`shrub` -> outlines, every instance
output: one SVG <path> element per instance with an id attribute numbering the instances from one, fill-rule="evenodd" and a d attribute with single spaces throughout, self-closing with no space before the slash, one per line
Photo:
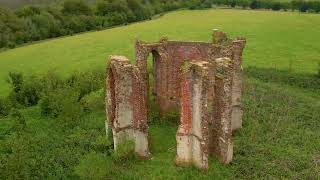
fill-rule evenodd
<path id="1" fill-rule="evenodd" d="M 37 104 L 40 98 L 41 92 L 42 92 L 42 88 L 41 84 L 37 78 L 35 77 L 30 77 L 24 82 L 22 87 L 20 91 L 16 93 L 17 101 L 21 104 L 25 106 L 32 106 Z"/>
<path id="2" fill-rule="evenodd" d="M 100 180 L 106 179 L 110 173 L 112 169 L 112 163 L 111 159 L 107 157 L 103 154 L 102 153 L 90 152 L 91 153 L 84 155 L 79 164 L 75 167 L 74 173 L 82 179 L 86 180 L 89 179 L 93 179 L 91 180 L 98 179 L 96 180 L 102 179 Z"/>
<path id="3" fill-rule="evenodd" d="M 75 110 L 74 107 L 78 109 L 80 105 L 78 102 L 79 93 L 75 90 L 74 89 L 69 87 L 65 87 L 65 88 L 58 89 L 48 92 L 42 96 L 40 103 L 41 114 L 47 116 L 57 117 L 65 113 L 68 109 L 72 111 Z M 70 114 L 74 113 L 78 113 L 76 112 L 69 112 Z"/>
<path id="4" fill-rule="evenodd" d="M 25 130 L 27 126 L 26 123 L 25 119 L 21 112 L 19 110 L 15 109 L 14 108 L 10 114 L 13 119 L 14 119 L 14 123 L 13 124 L 12 129 L 18 136 L 22 134 Z"/>
<path id="5" fill-rule="evenodd" d="M 10 83 L 12 87 L 14 92 L 16 92 L 20 91 L 23 83 L 23 77 L 22 73 L 14 72 L 9 72 L 8 78 L 7 82 L 8 80 L 8 83 Z"/>
<path id="6" fill-rule="evenodd" d="M 93 142 L 93 149 L 98 152 L 105 152 L 110 153 L 113 149 L 113 144 L 112 140 L 108 137 L 108 139 L 104 134 L 103 136 L 99 136 L 97 137 L 95 142 Z M 112 136 L 113 135 L 109 136 L 112 137 Z"/>
<path id="7" fill-rule="evenodd" d="M 80 94 L 79 96 L 79 100 L 86 95 L 94 91 L 97 91 L 105 87 L 105 72 L 101 69 L 95 69 L 95 70 L 84 72 L 79 72 L 73 73 L 69 79 L 67 80 L 67 84 L 73 87 L 78 90 Z"/>
<path id="8" fill-rule="evenodd" d="M 10 111 L 12 106 L 8 98 L 0 98 L 0 118 L 1 116 L 5 116 L 9 115 Z"/>
<path id="9" fill-rule="evenodd" d="M 81 104 L 85 111 L 89 111 L 100 110 L 104 109 L 105 105 L 105 100 L 104 95 L 105 97 L 105 93 L 104 89 L 100 89 L 100 90 L 92 92 L 89 94 L 84 96 L 80 101 Z"/>
<path id="10" fill-rule="evenodd" d="M 12 101 L 12 105 L 18 103 L 24 106 L 29 106 L 36 105 L 39 101 L 42 88 L 40 81 L 34 76 L 32 76 L 26 79 L 24 79 L 22 73 L 18 73 L 10 72 L 9 75 L 8 81 L 11 85 L 12 86 L 12 90 L 10 93 L 10 98 L 8 98 Z"/>
<path id="11" fill-rule="evenodd" d="M 129 139 L 129 138 L 126 134 L 123 138 L 121 143 L 117 145 L 117 149 L 113 152 L 112 157 L 115 162 L 122 162 L 127 161 L 131 159 L 134 159 L 135 155 L 134 152 L 135 144 L 133 140 Z"/>

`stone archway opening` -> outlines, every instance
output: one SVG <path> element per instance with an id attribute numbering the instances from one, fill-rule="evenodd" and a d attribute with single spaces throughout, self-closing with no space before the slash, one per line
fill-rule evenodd
<path id="1" fill-rule="evenodd" d="M 163 86 L 165 86 L 162 80 L 162 65 L 163 59 L 160 54 L 155 48 L 148 53 L 147 62 L 148 84 L 148 128 L 148 135 L 149 149 L 151 156 L 161 153 L 166 152 L 173 153 L 176 148 L 176 132 L 178 128 L 180 121 L 180 117 L 179 108 L 172 108 L 164 113 L 161 110 L 161 97 Z M 161 138 L 158 137 L 161 132 Z"/>

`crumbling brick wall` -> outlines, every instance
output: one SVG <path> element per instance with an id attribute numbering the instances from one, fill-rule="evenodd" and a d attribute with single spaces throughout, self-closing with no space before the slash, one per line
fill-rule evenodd
<path id="1" fill-rule="evenodd" d="M 149 157 L 148 142 L 148 95 L 149 87 L 147 67 L 147 60 L 149 55 L 153 55 L 153 72 L 154 76 L 153 93 L 160 108 L 160 113 L 164 114 L 173 108 L 179 108 L 181 112 L 181 124 L 177 133 L 177 164 L 194 164 L 203 169 L 208 169 L 207 159 L 209 154 L 215 156 L 223 163 L 228 163 L 232 160 L 233 148 L 231 139 L 233 130 L 241 128 L 242 124 L 241 96 L 242 90 L 242 52 L 246 41 L 242 39 L 231 40 L 222 32 L 214 29 L 212 43 L 204 42 L 192 42 L 170 41 L 165 38 L 156 43 L 149 43 L 137 41 L 135 46 L 136 52 L 136 65 L 131 65 L 125 57 L 111 56 L 108 67 L 107 97 L 108 127 L 112 129 L 116 149 L 118 143 L 121 143 L 121 139 L 124 133 L 135 141 L 136 151 L 141 157 Z"/>

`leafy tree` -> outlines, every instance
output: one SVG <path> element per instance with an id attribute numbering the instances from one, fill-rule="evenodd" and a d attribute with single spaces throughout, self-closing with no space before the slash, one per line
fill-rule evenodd
<path id="1" fill-rule="evenodd" d="M 237 5 L 243 7 L 241 8 L 245 8 L 249 7 L 249 0 L 240 0 L 236 1 L 236 3 Z"/>
<path id="2" fill-rule="evenodd" d="M 310 7 L 309 8 L 309 3 L 304 1 L 302 1 L 299 5 L 299 11 L 302 12 L 307 12 L 308 11 Z"/>
<path id="3" fill-rule="evenodd" d="M 26 33 L 26 29 L 24 22 L 20 19 L 9 9 L 0 7 L 0 48 L 11 46 L 9 47 L 14 47 L 16 43 L 22 43 L 25 41 Z"/>
<path id="4" fill-rule="evenodd" d="M 102 0 L 100 1 L 98 1 L 96 5 L 96 14 L 100 16 L 104 16 L 108 15 L 108 14 L 110 10 L 110 3 L 108 1 Z"/>
<path id="5" fill-rule="evenodd" d="M 277 11 L 281 9 L 282 8 L 282 4 L 279 2 L 273 2 L 271 6 L 271 9 L 275 11 Z"/>
<path id="6" fill-rule="evenodd" d="M 70 15 L 90 15 L 92 14 L 92 10 L 86 2 L 82 0 L 66 0 L 63 5 L 63 6 L 62 10 L 63 14 Z"/>
<path id="7" fill-rule="evenodd" d="M 250 7 L 252 9 L 257 9 L 259 6 L 259 2 L 257 0 L 253 0 L 252 2 L 251 0 Z"/>
<path id="8" fill-rule="evenodd" d="M 24 17 L 33 16 L 39 14 L 40 14 L 41 11 L 40 8 L 32 6 L 26 6 L 22 7 L 23 8 L 17 10 L 16 13 L 19 17 Z"/>

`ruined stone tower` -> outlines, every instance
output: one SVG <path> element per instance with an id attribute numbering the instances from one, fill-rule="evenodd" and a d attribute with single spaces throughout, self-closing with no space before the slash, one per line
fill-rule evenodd
<path id="1" fill-rule="evenodd" d="M 107 130 L 112 130 L 115 151 L 126 135 L 135 142 L 135 152 L 142 157 L 149 157 L 148 138 L 148 95 L 149 87 L 148 83 L 147 61 L 149 54 L 153 54 L 153 93 L 160 108 L 161 114 L 165 114 L 170 108 L 180 108 L 180 125 L 176 135 L 177 147 L 176 165 L 192 164 L 202 169 L 208 169 L 208 156 L 212 155 L 223 163 L 231 162 L 233 155 L 232 131 L 242 127 L 242 111 L 240 102 L 242 90 L 242 54 L 246 41 L 241 38 L 233 40 L 228 38 L 223 32 L 214 29 L 212 42 L 192 42 L 170 41 L 164 38 L 155 43 L 149 43 L 137 41 L 135 46 L 136 52 L 136 65 L 132 65 L 126 57 L 120 56 L 111 56 L 107 69 Z"/>

